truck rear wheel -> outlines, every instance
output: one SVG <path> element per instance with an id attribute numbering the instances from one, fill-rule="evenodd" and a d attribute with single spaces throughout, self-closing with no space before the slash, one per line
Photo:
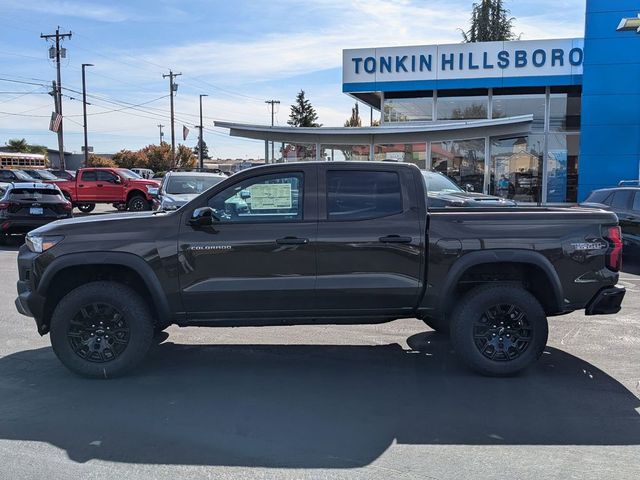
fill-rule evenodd
<path id="1" fill-rule="evenodd" d="M 129 211 L 143 211 L 150 210 L 151 206 L 144 196 L 140 195 L 134 195 L 127 201 L 127 207 Z"/>
<path id="2" fill-rule="evenodd" d="M 153 321 L 147 305 L 137 293 L 123 284 L 107 281 L 98 281 L 83 285 L 71 291 L 58 303 L 51 320 L 50 331 L 53 350 L 62 363 L 73 372 L 86 377 L 107 378 L 119 376 L 126 373 L 133 368 L 143 359 L 152 343 L 154 332 Z"/>
<path id="3" fill-rule="evenodd" d="M 465 364 L 482 374 L 490 376 L 507 376 L 512 375 L 532 365 L 541 355 L 546 345 L 548 334 L 548 324 L 544 310 L 536 298 L 524 288 L 506 284 L 496 284 L 477 287 L 466 293 L 462 300 L 454 309 L 451 316 L 450 329 L 451 340 L 455 350 Z"/>
<path id="4" fill-rule="evenodd" d="M 96 205 L 92 203 L 86 203 L 84 204 L 78 204 L 77 207 L 81 212 L 85 213 L 89 213 L 94 210 Z"/>

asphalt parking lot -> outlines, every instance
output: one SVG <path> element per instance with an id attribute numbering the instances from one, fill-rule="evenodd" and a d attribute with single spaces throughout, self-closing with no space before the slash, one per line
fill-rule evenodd
<path id="1" fill-rule="evenodd" d="M 55 358 L 47 337 L 38 337 L 32 320 L 17 313 L 14 307 L 18 240 L 0 250 L 0 479 L 72 479 L 281 478 L 294 479 L 427 478 L 636 479 L 640 477 L 640 268 L 630 267 L 620 278 L 629 291 L 619 315 L 587 317 L 579 313 L 550 319 L 550 345 L 537 365 L 518 377 L 502 379 L 482 378 L 459 366 L 447 340 L 415 319 L 370 326 L 320 326 L 265 328 L 169 329 L 169 338 L 155 347 L 141 368 L 126 378 L 105 381 L 80 379 L 67 371 Z"/>

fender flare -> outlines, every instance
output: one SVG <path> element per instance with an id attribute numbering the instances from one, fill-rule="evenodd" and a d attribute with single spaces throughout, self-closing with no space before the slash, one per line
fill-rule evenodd
<path id="1" fill-rule="evenodd" d="M 56 275 L 65 268 L 77 266 L 102 265 L 113 265 L 126 267 L 134 271 L 140 276 L 151 295 L 151 299 L 157 312 L 159 321 L 164 324 L 170 324 L 171 313 L 168 301 L 158 278 L 144 259 L 132 253 L 120 252 L 91 251 L 67 254 L 57 258 L 48 265 L 38 283 L 37 290 L 40 295 L 46 296 L 47 291 Z"/>
<path id="2" fill-rule="evenodd" d="M 562 311 L 564 294 L 562 284 L 557 272 L 551 263 L 545 256 L 540 253 L 535 251 L 503 249 L 498 249 L 494 250 L 477 251 L 466 254 L 453 264 L 446 278 L 441 294 L 439 305 L 439 310 L 443 312 L 447 311 L 453 300 L 453 293 L 459 281 L 467 270 L 472 267 L 483 264 L 492 263 L 522 263 L 536 266 L 542 270 L 546 276 L 550 284 L 555 300 L 555 306 L 558 312 Z"/>

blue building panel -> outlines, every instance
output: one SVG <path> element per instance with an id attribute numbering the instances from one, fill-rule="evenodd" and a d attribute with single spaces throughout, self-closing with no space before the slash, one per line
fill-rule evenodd
<path id="1" fill-rule="evenodd" d="M 578 200 L 582 200 L 594 189 L 616 185 L 621 179 L 639 179 L 640 163 L 640 96 L 638 90 L 640 63 L 640 35 L 635 30 L 616 31 L 623 18 L 636 18 L 640 9 L 640 0 L 618 0 L 614 1 L 587 0 L 584 52 L 585 56 L 583 82 L 581 141 L 578 174 Z"/>

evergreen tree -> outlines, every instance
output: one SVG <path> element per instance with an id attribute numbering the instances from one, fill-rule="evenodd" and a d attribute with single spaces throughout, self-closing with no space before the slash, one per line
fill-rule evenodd
<path id="1" fill-rule="evenodd" d="M 305 93 L 302 89 L 298 94 L 295 102 L 291 107 L 290 115 L 287 124 L 294 127 L 319 127 L 322 125 L 318 123 L 317 124 L 318 116 L 314 108 L 311 104 L 309 100 L 305 98 Z"/>
<path id="2" fill-rule="evenodd" d="M 464 41 L 468 43 L 494 41 L 507 41 L 516 38 L 512 31 L 514 18 L 509 16 L 509 12 L 504 6 L 502 0 L 482 0 L 478 3 L 474 3 L 471 16 L 471 25 L 467 31 L 462 31 Z"/>
<path id="3" fill-rule="evenodd" d="M 203 149 L 203 158 L 208 160 L 209 156 L 208 147 L 205 140 L 202 141 Z M 193 152 L 196 157 L 199 158 L 199 141 L 193 149 Z"/>
<path id="4" fill-rule="evenodd" d="M 352 113 L 351 116 L 344 124 L 345 127 L 360 127 L 362 126 L 362 122 L 359 113 L 359 107 L 357 101 L 352 109 Z"/>

